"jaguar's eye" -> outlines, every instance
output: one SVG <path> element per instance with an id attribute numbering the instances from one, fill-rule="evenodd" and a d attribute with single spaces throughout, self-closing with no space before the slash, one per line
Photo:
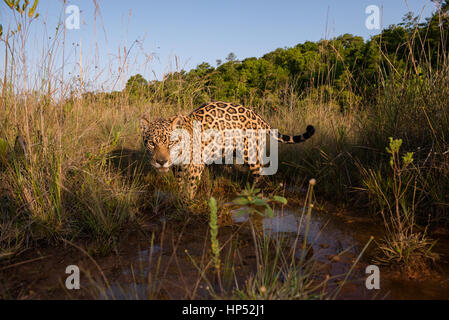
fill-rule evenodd
<path id="1" fill-rule="evenodd" d="M 154 149 L 155 146 L 153 142 L 148 142 L 147 144 L 148 148 Z"/>

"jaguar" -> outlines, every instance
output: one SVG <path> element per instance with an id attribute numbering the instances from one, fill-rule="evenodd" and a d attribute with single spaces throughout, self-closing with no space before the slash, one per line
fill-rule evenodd
<path id="1" fill-rule="evenodd" d="M 140 129 L 145 147 L 149 152 L 151 165 L 160 173 L 167 172 L 172 167 L 176 168 L 175 172 L 182 194 L 187 195 L 191 200 L 195 196 L 201 176 L 207 162 L 202 159 L 195 161 L 188 156 L 186 161 L 179 162 L 172 159 L 174 148 L 178 145 L 178 151 L 187 152 L 197 158 L 211 142 L 206 139 L 200 140 L 200 146 L 195 151 L 195 130 L 199 129 L 203 133 L 211 129 L 219 133 L 221 137 L 216 144 L 222 153 L 217 153 L 222 156 L 231 153 L 235 156 L 236 150 L 240 150 L 243 162 L 248 165 L 257 185 L 259 181 L 263 164 L 258 156 L 260 148 L 257 138 L 252 140 L 247 133 L 251 131 L 255 138 L 259 133 L 272 136 L 281 143 L 292 144 L 304 142 L 315 134 L 315 130 L 312 125 L 308 125 L 304 134 L 291 136 L 278 133 L 259 115 L 251 109 L 238 104 L 219 101 L 204 104 L 187 115 L 177 115 L 167 118 L 152 119 L 146 113 L 140 118 Z M 178 129 L 188 133 L 188 139 L 187 144 L 180 148 L 179 140 L 173 138 L 173 132 Z M 233 132 L 234 135 L 226 135 L 225 132 Z M 258 152 L 249 152 L 254 149 Z M 228 139 L 235 139 L 233 142 Z"/>

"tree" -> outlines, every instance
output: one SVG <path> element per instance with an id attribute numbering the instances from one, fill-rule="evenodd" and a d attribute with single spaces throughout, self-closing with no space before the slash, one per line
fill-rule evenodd
<path id="1" fill-rule="evenodd" d="M 133 101 L 140 97 L 145 96 L 146 96 L 148 89 L 148 83 L 146 79 L 140 74 L 137 74 L 129 78 L 126 85 L 126 89 L 125 89 L 128 94 L 131 101 Z"/>
<path id="2" fill-rule="evenodd" d="M 138 90 L 140 90 L 146 87 L 148 84 L 147 80 L 140 74 L 137 74 L 129 78 L 126 85 L 126 90 L 129 92 L 134 92 Z"/>
<path id="3" fill-rule="evenodd" d="M 231 62 L 236 61 L 234 60 L 238 60 L 237 59 L 236 55 L 232 52 L 231 53 L 230 52 L 226 58 L 226 61 Z"/>

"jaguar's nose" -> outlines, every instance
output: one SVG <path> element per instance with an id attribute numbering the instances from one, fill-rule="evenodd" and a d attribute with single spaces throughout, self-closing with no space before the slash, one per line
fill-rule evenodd
<path id="1" fill-rule="evenodd" d="M 160 160 L 161 159 L 155 161 L 160 165 L 163 166 L 167 163 L 167 160 L 164 159 Z"/>

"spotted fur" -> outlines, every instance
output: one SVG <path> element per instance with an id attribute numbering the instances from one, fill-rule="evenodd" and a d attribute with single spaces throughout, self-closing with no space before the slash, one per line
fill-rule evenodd
<path id="1" fill-rule="evenodd" d="M 145 115 L 140 122 L 140 128 L 145 146 L 149 151 L 151 159 L 151 164 L 155 167 L 158 172 L 167 172 L 172 165 L 170 157 L 170 149 L 178 142 L 174 141 L 170 141 L 170 135 L 173 130 L 179 128 L 185 129 L 192 135 L 194 121 L 198 121 L 201 125 L 201 130 L 216 129 L 222 132 L 226 129 L 249 129 L 258 130 L 263 129 L 268 130 L 272 128 L 263 118 L 250 109 L 238 104 L 222 102 L 214 102 L 205 104 L 193 111 L 187 116 L 179 115 L 166 119 L 158 119 L 151 121 Z M 198 182 L 201 177 L 205 164 L 194 164 L 192 160 L 192 163 L 178 165 L 177 176 L 181 189 L 186 191 L 189 197 L 193 198 L 196 192 Z M 259 177 L 261 166 L 257 158 L 251 158 L 248 151 L 254 147 L 252 139 L 244 138 L 242 146 L 244 162 L 248 163 L 251 171 L 257 181 Z M 309 125 L 303 135 L 293 136 L 279 134 L 275 137 L 279 142 L 291 144 L 303 142 L 312 136 L 315 131 L 314 127 Z M 226 150 L 223 135 L 223 155 L 234 150 Z M 207 144 L 207 142 L 202 142 L 201 151 Z"/>

